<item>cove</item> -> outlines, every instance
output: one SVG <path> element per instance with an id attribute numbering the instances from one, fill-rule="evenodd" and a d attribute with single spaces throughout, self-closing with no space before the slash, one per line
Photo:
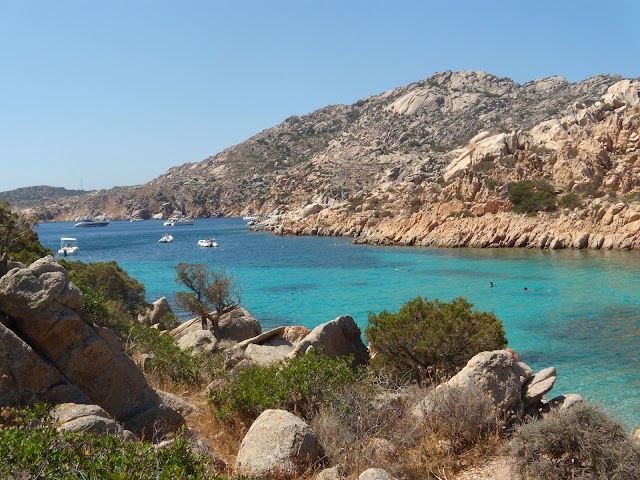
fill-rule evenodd
<path id="1" fill-rule="evenodd" d="M 164 227 L 162 221 L 127 222 L 115 221 L 101 229 L 73 229 L 73 223 L 42 223 L 36 230 L 43 244 L 57 252 L 61 237 L 77 237 L 80 249 L 77 259 L 86 262 L 114 260 L 132 276 L 144 284 L 149 302 L 166 295 L 171 301 L 178 288 L 174 280 L 174 267 L 178 262 L 205 263 L 213 268 L 224 268 L 235 275 L 243 292 L 243 305 L 258 319 L 264 330 L 277 326 L 300 324 L 310 328 L 344 314 L 351 314 L 363 330 L 370 312 L 397 311 L 404 302 L 418 296 L 445 301 L 464 295 L 479 310 L 492 311 L 503 321 L 509 343 L 534 370 L 556 366 L 559 380 L 550 394 L 579 393 L 589 401 L 601 404 L 618 419 L 632 428 L 640 423 L 640 304 L 640 252 L 500 249 L 446 249 L 352 245 L 348 238 L 306 237 L 280 237 L 264 232 L 251 232 L 240 219 L 197 219 L 194 226 Z M 198 239 L 216 237 L 219 248 L 197 247 Z M 171 244 L 158 243 L 158 239 L 167 231 L 175 238 Z"/>

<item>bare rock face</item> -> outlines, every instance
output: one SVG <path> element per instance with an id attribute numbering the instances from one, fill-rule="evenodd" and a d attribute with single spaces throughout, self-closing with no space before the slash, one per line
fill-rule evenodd
<path id="1" fill-rule="evenodd" d="M 319 349 L 322 353 L 331 357 L 336 358 L 348 355 L 354 355 L 354 365 L 363 365 L 368 363 L 369 359 L 369 353 L 361 338 L 361 331 L 351 316 L 345 315 L 320 325 L 315 328 L 303 339 L 296 345 L 294 351 L 289 355 L 296 356 L 312 349 Z"/>
<path id="2" fill-rule="evenodd" d="M 68 402 L 89 403 L 87 396 L 72 384 L 52 365 L 37 354 L 31 347 L 18 337 L 8 328 L 0 322 L 0 405 L 14 406 L 38 402 L 47 402 L 53 404 Z"/>
<path id="3" fill-rule="evenodd" d="M 320 462 L 323 456 L 323 450 L 316 435 L 305 422 L 287 411 L 270 409 L 263 412 L 252 425 L 243 440 L 238 453 L 235 466 L 235 474 L 258 478 L 278 478 L 283 480 L 296 478 Z"/>
<path id="4" fill-rule="evenodd" d="M 185 422 L 175 410 L 165 407 L 132 359 L 81 319 L 77 311 L 84 301 L 81 292 L 69 280 L 66 270 L 49 256 L 35 262 L 27 268 L 13 269 L 0 279 L 0 310 L 10 318 L 12 330 L 40 356 L 46 358 L 57 371 L 87 397 L 92 402 L 104 408 L 114 419 L 124 423 L 125 427 L 140 435 L 173 431 Z"/>

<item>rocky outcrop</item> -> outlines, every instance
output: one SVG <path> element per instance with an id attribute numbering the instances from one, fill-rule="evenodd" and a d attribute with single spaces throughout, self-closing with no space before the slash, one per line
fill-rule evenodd
<path id="1" fill-rule="evenodd" d="M 345 315 L 320 325 L 316 327 L 296 345 L 290 356 L 295 356 L 313 349 L 317 349 L 324 354 L 333 358 L 336 358 L 348 355 L 352 355 L 354 365 L 363 365 L 368 363 L 369 359 L 369 353 L 361 338 L 361 331 L 351 316 Z"/>
<path id="2" fill-rule="evenodd" d="M 173 313 L 171 308 L 166 297 L 162 297 L 154 302 L 144 315 L 142 315 L 138 320 L 149 326 L 155 325 L 159 324 L 163 316 L 170 313 Z"/>
<path id="3" fill-rule="evenodd" d="M 52 386 L 68 392 L 60 398 L 67 400 L 83 401 L 63 380 L 54 386 L 56 372 L 92 403 L 97 404 L 128 429 L 139 435 L 150 436 L 154 433 L 174 431 L 184 423 L 183 418 L 174 410 L 163 405 L 158 396 L 147 382 L 143 374 L 128 355 L 122 352 L 105 330 L 95 329 L 81 320 L 78 311 L 83 301 L 82 293 L 70 282 L 66 271 L 49 256 L 35 262 L 27 268 L 15 268 L 0 278 L 0 309 L 6 316 L 12 332 L 24 342 L 23 352 L 9 355 L 30 359 L 32 364 L 39 366 L 39 371 L 42 375 L 36 392 L 46 388 L 45 396 L 51 397 Z M 14 385 L 23 385 L 29 381 L 19 374 L 31 375 L 23 370 L 13 369 Z M 44 360 L 38 361 L 34 358 L 36 354 L 50 364 L 51 368 L 42 367 Z M 3 329 L 14 346 L 18 341 Z"/>
<path id="4" fill-rule="evenodd" d="M 236 344 L 255 337 L 261 334 L 261 326 L 253 316 L 245 309 L 240 306 L 222 315 L 218 320 L 220 338 L 217 340 L 210 329 L 202 329 L 200 318 L 194 318 L 183 323 L 171 331 L 172 335 L 182 349 L 195 349 L 212 352 L 231 347 Z M 211 316 L 217 317 L 216 312 L 211 312 Z"/>
<path id="5" fill-rule="evenodd" d="M 527 131 L 539 123 L 562 115 L 559 109 L 575 104 L 587 105 L 595 101 L 620 78 L 603 75 L 577 83 L 570 83 L 559 77 L 534 80 L 523 85 L 483 72 L 466 71 L 456 72 L 446 71 L 406 86 L 365 98 L 352 105 L 332 105 L 303 116 L 291 116 L 280 124 L 203 161 L 174 167 L 148 184 L 88 193 L 82 196 L 55 198 L 42 203 L 20 204 L 33 207 L 42 219 L 64 219 L 105 214 L 113 218 L 128 219 L 143 212 L 154 218 L 164 218 L 183 205 L 190 216 L 238 215 L 248 212 L 261 216 L 304 208 L 304 214 L 314 215 L 327 206 L 366 195 L 384 182 L 411 183 L 421 188 L 441 177 L 446 166 L 459 155 L 470 138 L 483 131 L 492 136 L 507 132 Z M 617 103 L 625 95 L 614 94 Z"/>
<path id="6" fill-rule="evenodd" d="M 440 385 L 430 393 L 414 408 L 413 414 L 417 417 L 426 419 L 440 396 L 451 392 L 468 390 L 485 396 L 501 414 L 514 413 L 518 419 L 524 415 L 534 415 L 542 408 L 560 407 L 564 401 L 559 397 L 549 402 L 543 401 L 543 397 L 552 389 L 556 379 L 556 370 L 552 367 L 547 368 L 535 374 L 529 366 L 517 360 L 516 356 L 511 352 L 506 350 L 496 350 L 477 354 L 470 360 L 465 367 L 448 381 Z M 567 396 L 571 401 L 578 401 L 571 396 Z"/>
<path id="7" fill-rule="evenodd" d="M 235 465 L 236 474 L 259 478 L 295 479 L 320 463 L 324 455 L 323 450 L 316 435 L 306 423 L 291 413 L 281 410 L 265 410 L 253 423 L 245 436 L 239 449 Z"/>

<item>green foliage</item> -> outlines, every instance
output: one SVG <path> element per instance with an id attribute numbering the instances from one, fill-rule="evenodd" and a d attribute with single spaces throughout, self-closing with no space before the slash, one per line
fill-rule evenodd
<path id="1" fill-rule="evenodd" d="M 182 262 L 175 266 L 177 283 L 186 287 L 188 291 L 180 291 L 176 293 L 174 300 L 179 307 L 201 317 L 203 328 L 208 318 L 212 321 L 214 337 L 219 338 L 218 323 L 219 316 L 230 311 L 239 305 L 241 300 L 241 294 L 234 277 L 222 269 L 212 271 L 204 264 L 191 264 Z M 219 315 L 215 318 L 208 313 L 214 308 Z"/>
<path id="2" fill-rule="evenodd" d="M 59 260 L 60 264 L 68 271 L 72 281 L 81 288 L 86 287 L 102 294 L 105 301 L 119 302 L 132 313 L 136 312 L 147 306 L 145 299 L 145 289 L 144 285 L 128 275 L 126 271 L 119 267 L 115 261 L 91 263 L 76 261 Z"/>
<path id="3" fill-rule="evenodd" d="M 507 448 L 515 463 L 516 468 L 524 478 L 546 480 L 565 478 L 580 479 L 609 479 L 626 480 L 637 479 L 640 471 L 640 447 L 626 437 L 624 427 L 616 422 L 599 408 L 583 403 L 565 411 L 555 411 L 539 420 L 521 426 L 514 434 Z"/>
<path id="4" fill-rule="evenodd" d="M 487 172 L 495 168 L 495 157 L 491 156 L 483 159 L 479 162 L 473 165 L 472 169 L 477 172 Z"/>
<path id="5" fill-rule="evenodd" d="M 509 199 L 513 205 L 512 210 L 517 213 L 529 213 L 539 211 L 553 211 L 556 207 L 556 203 L 553 188 L 548 182 L 542 181 L 524 180 L 509 184 Z"/>
<path id="6" fill-rule="evenodd" d="M 125 346 L 125 351 L 132 356 L 138 354 L 145 353 L 151 355 L 145 364 L 145 372 L 159 382 L 170 382 L 194 386 L 199 386 L 209 380 L 210 373 L 213 373 L 215 359 L 210 355 L 198 354 L 180 349 L 173 337 L 139 323 L 132 323 L 129 328 Z"/>
<path id="7" fill-rule="evenodd" d="M 582 202 L 579 196 L 574 192 L 570 192 L 561 197 L 559 202 L 560 206 L 564 208 L 568 208 L 573 209 L 577 207 L 581 206 Z"/>
<path id="8" fill-rule="evenodd" d="M 33 218 L 29 218 L 11 211 L 7 202 L 0 202 L 0 274 L 4 272 L 7 260 L 18 261 L 25 264 L 29 264 L 36 260 L 45 256 L 54 254 L 50 250 L 42 246 L 34 229 L 38 223 Z"/>
<path id="9" fill-rule="evenodd" d="M 222 414 L 234 411 L 251 418 L 256 418 L 262 411 L 272 408 L 285 409 L 308 417 L 317 410 L 322 403 L 331 401 L 342 388 L 355 383 L 360 375 L 351 366 L 351 358 L 332 359 L 320 353 L 313 351 L 271 366 L 263 367 L 255 365 L 241 370 L 219 389 L 211 389 L 209 393 L 211 402 L 219 407 Z"/>
<path id="10" fill-rule="evenodd" d="M 85 478 L 123 480 L 135 479 L 146 480 L 151 478 L 164 479 L 197 479 L 216 478 L 207 474 L 205 461 L 192 452 L 185 434 L 179 434 L 173 443 L 161 449 L 154 449 L 151 444 L 143 442 L 127 442 L 114 436 L 102 436 L 73 432 L 57 432 L 54 423 L 48 415 L 42 413 L 41 407 L 13 412 L 11 421 L 0 426 L 0 478 L 36 478 L 46 480 L 60 480 Z"/>
<path id="11" fill-rule="evenodd" d="M 172 336 L 138 322 L 136 310 L 144 305 L 144 287 L 129 276 L 113 262 L 90 264 L 79 262 L 68 262 L 63 260 L 59 263 L 71 270 L 70 275 L 73 281 L 83 291 L 84 302 L 81 312 L 82 318 L 89 323 L 111 328 L 120 340 L 125 351 L 132 356 L 148 355 L 148 359 L 145 363 L 145 373 L 157 382 L 199 386 L 209 381 L 214 360 L 211 356 L 206 357 L 181 350 Z M 160 323 L 164 329 L 172 328 L 179 322 L 174 315 L 165 315 Z"/>
<path id="12" fill-rule="evenodd" d="M 472 356 L 482 351 L 504 348 L 507 343 L 502 323 L 493 313 L 481 312 L 472 310 L 473 305 L 463 298 L 457 298 L 450 302 L 431 301 L 418 297 L 403 305 L 398 313 L 383 311 L 379 314 L 369 313 L 365 336 L 375 354 L 372 363 L 373 367 L 401 377 L 408 377 L 416 381 L 425 382 L 440 374 L 447 376 L 454 374 L 467 363 Z"/>

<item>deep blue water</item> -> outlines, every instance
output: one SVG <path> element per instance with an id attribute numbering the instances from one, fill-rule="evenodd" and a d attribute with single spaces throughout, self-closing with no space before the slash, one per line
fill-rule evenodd
<path id="1" fill-rule="evenodd" d="M 558 381 L 552 393 L 579 393 L 591 401 L 602 404 L 615 416 L 632 427 L 640 423 L 640 252 L 619 252 L 447 249 L 355 246 L 345 238 L 279 237 L 263 232 L 250 232 L 240 219 L 198 219 L 194 226 L 164 227 L 161 221 L 113 222 L 105 228 L 73 228 L 73 223 L 45 223 L 37 227 L 41 242 L 57 251 L 61 236 L 78 237 L 80 249 L 77 259 L 84 261 L 117 261 L 127 272 L 145 285 L 149 302 L 165 295 L 171 300 L 178 287 L 174 280 L 174 267 L 178 262 L 205 263 L 214 268 L 223 267 L 236 276 L 243 293 L 243 304 L 260 322 L 265 330 L 279 325 L 300 324 L 310 328 L 344 314 L 351 314 L 362 328 L 366 325 L 368 312 L 397 311 L 404 302 L 418 296 L 447 301 L 463 295 L 479 309 L 493 312 L 503 321 L 510 345 L 535 370 L 550 366 L 558 368 Z M 220 247 L 216 249 L 197 247 L 197 239 L 216 237 Z M 175 238 L 173 243 L 161 244 L 157 242 L 164 232 L 170 232 Z"/>

